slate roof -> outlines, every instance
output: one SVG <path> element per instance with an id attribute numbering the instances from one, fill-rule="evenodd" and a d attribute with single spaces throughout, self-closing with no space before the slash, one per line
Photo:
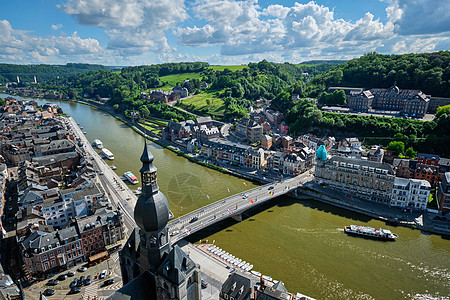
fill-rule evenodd
<path id="1" fill-rule="evenodd" d="M 166 257 L 161 264 L 157 272 L 167 279 L 171 282 L 178 285 L 185 281 L 187 276 L 196 266 L 195 264 L 183 250 L 179 246 L 175 244 L 173 248 Z"/>
<path id="2" fill-rule="evenodd" d="M 334 161 L 355 164 L 357 165 L 370 167 L 378 169 L 387 170 L 389 174 L 394 174 L 393 169 L 391 165 L 386 163 L 381 163 L 370 161 L 358 159 L 344 157 L 342 156 L 334 156 L 330 159 L 330 163 L 334 162 Z"/>
<path id="3" fill-rule="evenodd" d="M 250 288 L 253 288 L 256 282 L 252 277 L 242 274 L 236 273 L 232 273 L 224 283 L 221 290 L 223 294 L 227 294 L 229 300 L 231 296 L 236 300 L 243 300 L 250 299 Z"/>

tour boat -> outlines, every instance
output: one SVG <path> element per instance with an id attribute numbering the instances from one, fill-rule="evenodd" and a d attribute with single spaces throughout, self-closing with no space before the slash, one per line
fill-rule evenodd
<path id="1" fill-rule="evenodd" d="M 124 173 L 124 175 L 125 179 L 126 179 L 133 184 L 137 184 L 138 183 L 138 179 L 137 178 L 131 171 L 128 171 Z"/>
<path id="2" fill-rule="evenodd" d="M 102 153 L 104 156 L 105 157 L 108 159 L 113 160 L 114 158 L 114 156 L 112 152 L 105 148 L 102 148 Z"/>
<path id="3" fill-rule="evenodd" d="M 102 143 L 99 139 L 95 139 L 93 143 L 93 147 L 94 145 L 97 149 L 101 149 L 103 148 L 103 144 Z"/>
<path id="4" fill-rule="evenodd" d="M 346 226 L 344 229 L 345 233 L 350 234 L 367 237 L 370 238 L 384 240 L 395 240 L 398 236 L 389 230 L 378 228 L 367 227 L 356 225 L 349 225 L 351 226 Z"/>

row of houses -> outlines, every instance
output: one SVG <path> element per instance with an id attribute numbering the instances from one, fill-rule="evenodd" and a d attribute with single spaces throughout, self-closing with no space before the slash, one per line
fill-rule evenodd
<path id="1" fill-rule="evenodd" d="M 119 247 L 125 239 L 125 230 L 122 211 L 112 210 L 105 192 L 90 161 L 86 159 L 80 147 L 81 143 L 74 136 L 73 130 L 65 118 L 55 115 L 62 112 L 56 105 L 44 105 L 42 109 L 51 113 L 51 117 L 44 118 L 34 103 L 19 101 L 9 98 L 0 118 L 0 147 L 2 158 L 7 166 L 7 179 L 13 193 L 7 198 L 8 211 L 16 212 L 13 219 L 11 215 L 9 221 L 13 220 L 17 221 L 15 237 L 23 260 L 24 274 L 39 276 L 64 270 L 77 264 L 95 259 Z M 11 106 L 18 110 L 14 113 L 8 111 Z"/>
<path id="2" fill-rule="evenodd" d="M 51 226 L 45 225 L 45 217 L 33 215 L 30 219 L 30 215 L 19 223 L 19 228 L 27 228 L 22 234 L 17 236 L 18 241 L 24 263 L 29 273 L 36 275 L 42 275 L 46 273 L 51 273 L 63 271 L 76 265 L 93 260 L 100 255 L 107 256 L 107 251 L 118 247 L 125 240 L 124 223 L 122 211 L 114 211 L 104 208 L 95 214 L 87 217 L 72 219 L 69 225 L 61 229 L 55 229 Z"/>
<path id="3" fill-rule="evenodd" d="M 385 163 L 345 157 L 341 156 L 334 156 L 325 160 L 318 160 L 316 165 L 315 174 L 315 178 L 323 184 L 342 192 L 357 196 L 359 198 L 384 204 L 395 207 L 408 208 L 419 210 L 425 210 L 427 206 L 431 190 L 431 186 L 428 181 L 421 179 L 409 179 L 396 177 L 392 165 Z"/>

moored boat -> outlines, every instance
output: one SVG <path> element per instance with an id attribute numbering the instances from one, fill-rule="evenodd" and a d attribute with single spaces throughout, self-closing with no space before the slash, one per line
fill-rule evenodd
<path id="1" fill-rule="evenodd" d="M 93 146 L 97 148 L 97 149 L 101 149 L 103 148 L 103 144 L 102 143 L 99 139 L 95 139 L 93 143 Z"/>
<path id="2" fill-rule="evenodd" d="M 169 210 L 169 220 L 174 218 L 174 214 Z"/>
<path id="3" fill-rule="evenodd" d="M 398 236 L 390 231 L 390 230 L 378 228 L 374 228 L 367 226 L 353 225 L 349 225 L 351 226 L 346 226 L 344 229 L 345 233 L 350 234 L 361 236 L 369 238 L 384 240 L 395 240 Z"/>
<path id="4" fill-rule="evenodd" d="M 114 159 L 114 156 L 112 152 L 105 148 L 102 148 L 102 154 L 103 154 L 105 158 L 112 160 Z"/>
<path id="5" fill-rule="evenodd" d="M 137 184 L 138 183 L 138 179 L 137 178 L 131 171 L 128 171 L 124 173 L 124 175 L 125 179 L 126 179 L 133 184 Z"/>

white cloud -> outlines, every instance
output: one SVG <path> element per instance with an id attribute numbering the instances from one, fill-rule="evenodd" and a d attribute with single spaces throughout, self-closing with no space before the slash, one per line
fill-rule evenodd
<path id="1" fill-rule="evenodd" d="M 87 55 L 101 54 L 103 50 L 97 40 L 91 38 L 85 39 L 78 36 L 76 32 L 71 36 L 50 36 L 45 38 L 30 35 L 28 32 L 13 29 L 8 20 L 0 20 L 0 44 L 8 46 L 6 47 L 0 47 L 0 57 L 6 58 L 13 53 L 18 59 L 43 62 L 47 59 L 51 61 L 59 57 L 81 57 Z"/>
<path id="2" fill-rule="evenodd" d="M 57 30 L 58 30 L 63 27 L 62 24 L 52 24 L 51 27 L 51 29 L 56 31 Z"/>
<path id="3" fill-rule="evenodd" d="M 390 0 L 391 4 L 386 10 L 388 15 L 393 23 L 395 24 L 397 33 L 403 35 L 435 34 L 450 31 L 450 1 L 446 0 Z"/>
<path id="4" fill-rule="evenodd" d="M 70 0 L 61 7 L 64 12 L 75 17 L 79 24 L 101 27 L 105 28 L 105 31 L 109 39 L 108 49 L 119 50 L 122 54 L 137 55 L 150 51 L 155 52 L 170 51 L 164 31 L 175 27 L 175 25 L 187 19 L 188 15 L 185 8 L 184 0 L 160 0 L 156 1 L 150 0 L 108 0 L 110 1 L 96 0 L 91 1 L 83 0 Z"/>
<path id="5" fill-rule="evenodd" d="M 394 33 L 394 26 L 390 21 L 385 25 L 378 20 L 373 20 L 374 16 L 368 12 L 362 19 L 358 20 L 352 30 L 349 31 L 343 40 L 367 40 L 382 39 L 392 37 Z"/>
<path id="6" fill-rule="evenodd" d="M 141 25 L 142 21 L 143 15 L 140 3 L 138 1 L 128 0 L 123 1 L 121 0 L 111 0 L 107 1 L 99 0 L 69 0 L 68 2 L 61 6 L 64 12 L 75 17 L 79 24 L 91 26 L 105 27 L 114 26 L 120 27 L 135 26 Z"/>

